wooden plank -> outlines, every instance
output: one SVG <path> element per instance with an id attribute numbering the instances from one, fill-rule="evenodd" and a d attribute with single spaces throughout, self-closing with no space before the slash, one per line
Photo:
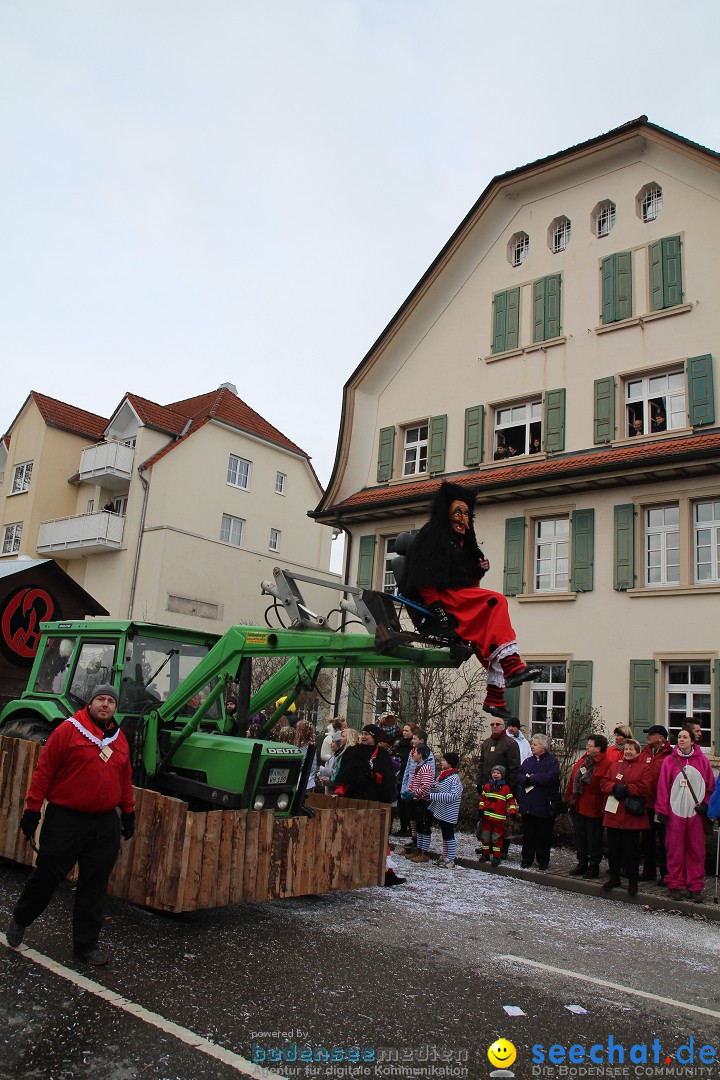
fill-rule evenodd
<path id="1" fill-rule="evenodd" d="M 254 893 L 252 898 L 257 901 L 273 898 L 273 894 L 269 891 L 269 884 L 272 854 L 273 833 L 275 818 L 274 812 L 270 810 L 264 810 L 257 813 L 260 820 L 258 832 L 258 851 Z"/>
<path id="2" fill-rule="evenodd" d="M 245 834 L 243 874 L 243 900 L 248 901 L 254 898 L 257 883 L 258 849 L 258 840 L 260 821 L 260 814 L 254 811 L 247 814 Z"/>
<path id="3" fill-rule="evenodd" d="M 215 903 L 217 907 L 227 906 L 230 902 L 232 862 L 232 849 L 235 819 L 234 812 L 222 812 L 220 837 L 218 853 L 216 892 Z"/>
<path id="4" fill-rule="evenodd" d="M 205 813 L 205 827 L 203 832 L 200 871 L 200 880 L 197 901 L 198 908 L 203 909 L 217 907 L 216 898 L 220 842 L 223 810 L 216 810 Z"/>
<path id="5" fill-rule="evenodd" d="M 246 838 L 248 811 L 237 811 L 232 813 L 233 822 L 232 831 L 229 902 L 233 904 L 242 902 L 245 896 L 244 875 Z"/>

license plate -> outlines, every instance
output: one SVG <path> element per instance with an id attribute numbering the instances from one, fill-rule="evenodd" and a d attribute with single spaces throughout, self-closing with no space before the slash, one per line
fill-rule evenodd
<path id="1" fill-rule="evenodd" d="M 277 768 L 273 768 L 269 770 L 268 783 L 272 785 L 275 784 L 283 784 L 287 783 L 290 773 L 290 769 Z"/>

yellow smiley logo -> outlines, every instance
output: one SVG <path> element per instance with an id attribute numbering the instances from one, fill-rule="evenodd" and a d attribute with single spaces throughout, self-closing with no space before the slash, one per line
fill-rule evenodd
<path id="1" fill-rule="evenodd" d="M 515 1062 L 517 1055 L 516 1049 L 512 1043 L 502 1038 L 495 1041 L 488 1049 L 488 1058 L 491 1064 L 498 1068 L 508 1068 Z"/>

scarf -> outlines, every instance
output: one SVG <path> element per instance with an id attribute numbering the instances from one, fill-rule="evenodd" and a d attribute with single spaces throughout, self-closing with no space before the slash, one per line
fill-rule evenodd
<path id="1" fill-rule="evenodd" d="M 593 776 L 595 765 L 595 759 L 586 754 L 583 764 L 586 770 L 584 774 L 582 772 L 582 767 L 576 772 L 573 784 L 573 795 L 579 795 L 582 793 L 583 787 L 591 782 Z"/>

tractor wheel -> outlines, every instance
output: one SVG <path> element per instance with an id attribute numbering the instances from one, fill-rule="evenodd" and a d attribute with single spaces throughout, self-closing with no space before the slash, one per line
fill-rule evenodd
<path id="1" fill-rule="evenodd" d="M 0 735 L 9 738 L 16 738 L 30 740 L 44 745 L 52 731 L 51 725 L 45 720 L 39 717 L 30 715 L 30 716 L 13 718 L 0 728 Z"/>

